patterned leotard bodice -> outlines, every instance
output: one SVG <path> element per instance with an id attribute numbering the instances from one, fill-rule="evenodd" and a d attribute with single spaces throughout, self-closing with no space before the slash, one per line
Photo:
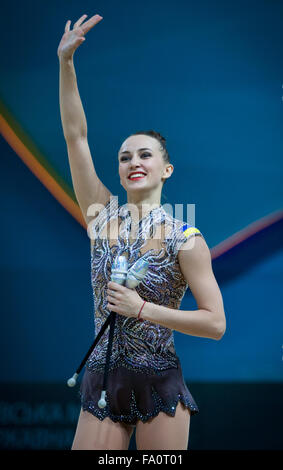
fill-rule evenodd
<path id="1" fill-rule="evenodd" d="M 111 278 L 111 267 L 116 256 L 127 255 L 129 269 L 141 256 L 149 262 L 148 270 L 144 279 L 135 289 L 143 300 L 178 310 L 188 285 L 180 269 L 178 258 L 178 251 L 188 238 L 183 231 L 184 222 L 174 218 L 170 215 L 160 206 L 153 209 L 134 226 L 128 203 L 119 207 L 117 195 L 110 199 L 104 208 L 89 226 L 89 234 L 93 241 L 91 245 L 91 281 L 93 292 L 94 304 L 95 336 L 100 329 L 111 312 L 106 308 L 107 302 L 107 285 Z M 134 371 L 145 371 L 149 374 L 153 374 L 157 371 L 177 367 L 178 361 L 174 343 L 173 330 L 152 322 L 145 320 L 141 322 L 134 317 L 127 317 L 117 313 L 116 318 L 109 371 L 122 365 Z M 109 332 L 107 328 L 87 361 L 86 366 L 88 370 L 103 372 L 105 367 Z M 202 235 L 199 230 L 195 229 L 197 235 Z"/>

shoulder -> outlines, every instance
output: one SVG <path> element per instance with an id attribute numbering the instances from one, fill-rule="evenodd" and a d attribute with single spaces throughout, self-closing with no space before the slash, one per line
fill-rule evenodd
<path id="1" fill-rule="evenodd" d="M 165 223 L 168 228 L 167 233 L 167 240 L 169 243 L 171 249 L 178 258 L 179 261 L 187 262 L 189 258 L 198 257 L 201 251 L 203 256 L 210 256 L 210 251 L 208 247 L 203 234 L 199 228 L 190 223 L 175 217 L 165 211 Z"/>
<path id="2" fill-rule="evenodd" d="M 210 311 L 216 313 L 222 324 L 224 319 L 225 323 L 225 316 L 223 300 L 221 292 L 213 271 L 211 253 L 209 248 L 203 236 L 204 235 L 198 236 L 198 231 L 192 236 L 183 244 L 183 249 L 178 252 L 178 258 L 181 271 L 195 299 L 199 309 L 205 309 Z"/>
<path id="3" fill-rule="evenodd" d="M 194 225 L 187 223 L 180 219 L 172 217 L 170 214 L 166 214 L 166 218 L 165 219 L 167 224 L 170 229 L 171 236 L 175 241 L 175 251 L 183 250 L 187 250 L 189 246 L 191 246 L 196 238 L 202 238 L 205 243 L 204 237 L 200 229 Z"/>
<path id="4" fill-rule="evenodd" d="M 198 258 L 199 256 L 206 257 L 211 257 L 209 248 L 207 244 L 204 236 L 200 229 L 194 225 L 183 221 L 174 219 L 176 221 L 177 243 L 178 257 L 179 261 L 184 260 L 184 261 L 193 260 L 194 257 Z"/>
<path id="5" fill-rule="evenodd" d="M 190 263 L 190 266 L 195 265 L 201 265 L 202 263 L 206 265 L 211 263 L 211 253 L 203 234 L 195 227 L 193 228 L 197 230 L 191 230 L 189 236 L 182 244 L 179 248 L 178 255 L 178 259 L 181 266 L 185 266 L 186 263 Z"/>
<path id="6" fill-rule="evenodd" d="M 176 255 L 177 255 L 180 250 L 187 250 L 188 246 L 192 244 L 192 241 L 189 244 L 188 240 L 193 240 L 197 236 L 204 238 L 199 228 L 191 224 L 187 223 L 180 219 L 175 217 L 171 213 L 171 211 L 167 212 L 163 206 L 162 211 L 163 216 L 162 218 L 165 230 L 165 239 L 167 244 L 167 248 Z"/>
<path id="7" fill-rule="evenodd" d="M 181 271 L 196 301 L 199 308 L 204 308 L 211 309 L 218 308 L 221 302 L 221 297 L 219 288 L 213 272 L 211 254 L 210 250 L 203 235 L 197 227 L 191 226 L 187 238 L 182 245 L 178 252 L 178 260 Z"/>

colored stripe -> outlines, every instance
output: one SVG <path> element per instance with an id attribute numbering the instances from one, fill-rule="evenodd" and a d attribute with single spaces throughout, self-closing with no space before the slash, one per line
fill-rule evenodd
<path id="1" fill-rule="evenodd" d="M 221 242 L 211 249 L 211 254 L 213 260 L 220 256 L 224 254 L 235 247 L 258 233 L 275 224 L 279 221 L 283 219 L 283 210 L 279 210 L 265 216 L 258 220 L 253 222 L 246 227 L 232 235 L 225 240 Z"/>
<path id="2" fill-rule="evenodd" d="M 200 233 L 200 230 L 195 227 L 190 227 L 186 229 L 183 233 L 186 237 L 189 237 L 191 234 L 196 233 Z"/>
<path id="3" fill-rule="evenodd" d="M 41 156 L 36 158 L 34 154 L 28 148 L 23 142 L 23 138 L 20 139 L 6 119 L 0 114 L 0 131 L 4 138 L 17 154 L 33 173 L 49 191 L 66 210 L 87 230 L 87 227 L 80 208 L 76 201 L 71 196 L 66 184 L 56 173 L 45 159 Z M 3 105 L 1 103 L 1 113 L 3 109 Z M 8 114 L 7 109 L 4 114 Z M 11 114 L 9 120 L 12 120 Z M 62 186 L 66 187 L 64 190 Z M 24 137 L 28 140 L 27 136 Z"/>

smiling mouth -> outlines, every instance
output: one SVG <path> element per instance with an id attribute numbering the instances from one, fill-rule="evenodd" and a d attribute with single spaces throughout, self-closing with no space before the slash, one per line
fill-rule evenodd
<path id="1" fill-rule="evenodd" d="M 141 175 L 141 174 L 137 176 L 133 175 L 128 177 L 129 180 L 139 180 L 145 177 L 147 175 Z"/>

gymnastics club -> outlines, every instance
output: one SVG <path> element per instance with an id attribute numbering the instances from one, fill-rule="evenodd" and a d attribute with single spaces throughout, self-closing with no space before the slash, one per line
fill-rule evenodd
<path id="1" fill-rule="evenodd" d="M 111 356 L 113 339 L 116 316 L 116 312 L 111 312 L 110 317 L 111 315 L 109 337 L 107 350 L 106 363 L 104 371 L 103 389 L 101 395 L 100 399 L 98 403 L 99 408 L 105 408 L 106 404 L 106 399 L 105 401 L 109 370 L 110 358 Z M 139 258 L 134 264 L 127 274 L 126 279 L 126 286 L 132 289 L 136 287 L 139 283 L 145 276 L 148 268 L 148 261 L 146 261 L 141 258 Z M 118 258 L 118 261 L 114 267 L 113 281 L 118 280 L 118 283 L 124 284 L 123 280 L 120 281 L 120 273 L 123 269 L 127 262 L 123 256 Z M 120 266 L 119 261 L 121 264 Z"/>
<path id="2" fill-rule="evenodd" d="M 111 311 L 109 316 L 107 318 L 89 349 L 75 373 L 69 380 L 68 378 L 67 384 L 70 388 L 76 385 L 76 380 L 79 374 L 83 368 L 87 360 L 90 355 L 103 334 L 109 324 L 112 325 L 112 330 L 110 325 L 110 331 L 109 335 L 110 335 L 115 323 L 115 319 L 114 312 Z M 128 265 L 127 260 L 125 256 L 117 257 L 112 266 L 111 271 L 111 281 L 118 283 L 123 285 L 126 279 L 127 275 L 127 271 Z"/>
<path id="3" fill-rule="evenodd" d="M 139 258 L 130 269 L 127 274 L 126 285 L 129 288 L 134 288 L 142 281 L 146 274 L 148 267 L 148 262 L 140 258 Z M 68 386 L 72 387 L 76 385 L 76 380 L 91 353 L 109 324 L 113 321 L 113 327 L 115 323 L 115 319 L 112 314 L 117 312 L 111 312 L 104 323 L 95 339 L 75 373 L 67 382 Z M 113 282 L 124 283 L 124 279 L 125 269 L 122 270 L 122 274 L 117 268 L 121 269 L 119 268 L 122 266 L 127 267 L 127 261 L 125 257 L 118 257 L 112 266 L 113 274 L 111 274 L 111 279 Z M 105 378 L 104 379 L 103 389 L 104 393 L 102 391 L 101 399 L 105 401 Z M 111 350 L 108 342 L 107 359 L 109 355 L 108 352 Z M 119 258 L 125 258 L 121 259 L 122 265 L 119 262 Z M 120 272 L 120 276 L 115 275 Z M 109 336 L 110 338 L 110 331 Z"/>

